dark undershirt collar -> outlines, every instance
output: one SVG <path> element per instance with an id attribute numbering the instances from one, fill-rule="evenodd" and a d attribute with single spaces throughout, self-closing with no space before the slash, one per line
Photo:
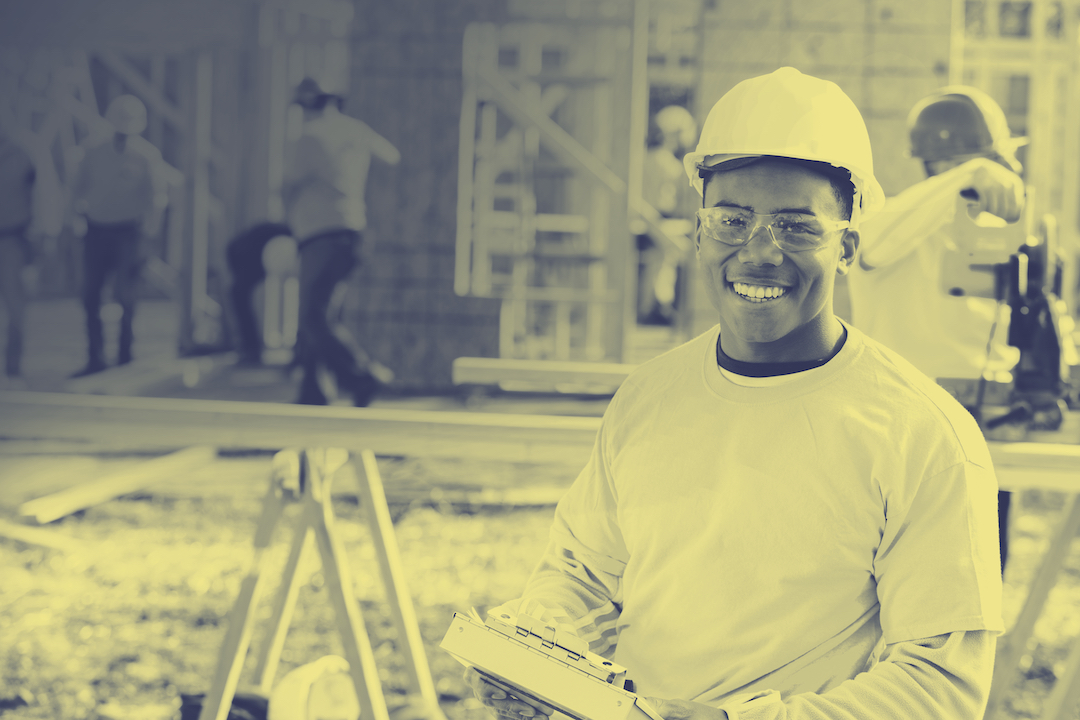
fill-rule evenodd
<path id="1" fill-rule="evenodd" d="M 716 342 L 716 353 L 717 363 L 722 369 L 735 374 L 747 377 L 765 377 L 785 375 L 801 372 L 819 367 L 825 364 L 830 360 L 843 348 L 848 334 L 845 326 L 842 335 L 833 352 L 822 358 L 801 361 L 787 362 L 751 362 L 741 361 L 731 358 L 724 353 L 721 346 L 719 333 Z"/>

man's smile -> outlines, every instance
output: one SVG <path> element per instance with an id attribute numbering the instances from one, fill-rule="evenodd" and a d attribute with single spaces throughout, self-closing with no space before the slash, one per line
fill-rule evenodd
<path id="1" fill-rule="evenodd" d="M 789 288 L 779 285 L 738 282 L 731 282 L 729 284 L 735 294 L 742 299 L 749 302 L 758 304 L 772 302 L 781 298 L 787 294 Z"/>

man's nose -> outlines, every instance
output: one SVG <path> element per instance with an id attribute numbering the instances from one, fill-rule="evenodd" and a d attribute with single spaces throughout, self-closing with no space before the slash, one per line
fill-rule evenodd
<path id="1" fill-rule="evenodd" d="M 740 261 L 750 264 L 768 265 L 780 265 L 783 261 L 783 253 L 775 242 L 771 228 L 763 224 L 759 224 L 753 228 L 748 241 L 740 250 Z"/>

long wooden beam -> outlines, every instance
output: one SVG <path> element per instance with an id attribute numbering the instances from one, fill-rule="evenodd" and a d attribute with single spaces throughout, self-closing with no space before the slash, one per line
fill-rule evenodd
<path id="1" fill-rule="evenodd" d="M 174 449 L 196 445 L 210 445 L 224 449 L 277 449 L 301 446 L 340 447 L 356 451 L 369 449 L 377 455 L 491 460 L 583 466 L 589 456 L 601 419 L 590 417 L 406 410 L 378 408 L 321 407 L 249 402 L 118 397 L 25 392 L 0 393 L 0 441 L 79 444 L 91 450 Z M 1072 442 L 988 442 L 998 479 L 1003 489 L 1041 488 L 1080 493 L 1080 445 Z"/>
<path id="2" fill-rule="evenodd" d="M 367 449 L 384 456 L 434 457 L 582 465 L 587 461 L 599 424 L 599 418 L 464 412 L 419 411 L 377 408 L 321 407 L 250 402 L 139 398 L 22 392 L 0 394 L 0 440 L 84 446 L 92 450 L 170 449 L 207 444 L 221 449 L 311 447 L 340 447 L 356 451 Z"/>

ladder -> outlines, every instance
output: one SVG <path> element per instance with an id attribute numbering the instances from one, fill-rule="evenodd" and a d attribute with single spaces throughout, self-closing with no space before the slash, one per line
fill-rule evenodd
<path id="1" fill-rule="evenodd" d="M 500 298 L 500 354 L 503 358 L 617 360 L 621 358 L 630 254 L 627 224 L 627 156 L 630 128 L 630 114 L 617 109 L 629 106 L 631 37 L 625 23 L 587 23 L 577 26 L 560 23 L 521 22 L 504 25 L 474 24 L 467 27 L 463 44 L 464 93 L 459 146 L 459 193 L 455 287 L 456 294 Z"/>

